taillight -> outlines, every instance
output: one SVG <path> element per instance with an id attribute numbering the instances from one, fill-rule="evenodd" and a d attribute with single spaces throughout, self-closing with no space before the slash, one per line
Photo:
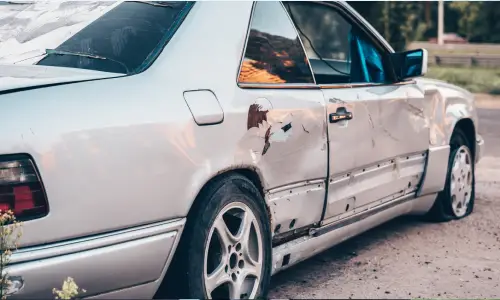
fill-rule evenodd
<path id="1" fill-rule="evenodd" d="M 41 182 L 35 167 L 32 161 L 29 157 L 22 155 L 0 157 L 0 211 L 12 210 L 17 220 L 27 220 L 45 216 L 48 212 L 48 206 L 46 196 Z"/>

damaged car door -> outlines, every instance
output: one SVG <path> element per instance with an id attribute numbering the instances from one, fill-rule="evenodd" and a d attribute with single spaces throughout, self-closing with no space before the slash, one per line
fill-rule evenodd
<path id="1" fill-rule="evenodd" d="M 304 42 L 304 46 L 311 63 L 316 81 L 323 91 L 327 108 L 328 137 L 329 141 L 329 181 L 327 202 L 322 225 L 336 222 L 396 199 L 409 195 L 415 194 L 425 166 L 425 152 L 428 148 L 428 129 L 415 126 L 414 110 L 420 111 L 423 104 L 424 94 L 413 81 L 397 82 L 390 58 L 390 50 L 341 3 L 286 2 L 285 4 Z"/>
<path id="2" fill-rule="evenodd" d="M 298 35 L 281 2 L 263 2 L 254 2 L 246 44 L 238 78 L 239 93 L 236 98 L 243 103 L 252 103 L 248 111 L 247 124 L 248 131 L 238 148 L 243 149 L 252 149 L 252 151 L 239 154 L 246 161 L 250 160 L 258 166 L 267 186 L 266 197 L 268 199 L 275 241 L 287 234 L 320 221 L 323 209 L 326 190 L 325 185 L 327 174 L 327 140 L 325 116 L 326 110 L 322 92 L 316 84 L 309 63 Z"/>

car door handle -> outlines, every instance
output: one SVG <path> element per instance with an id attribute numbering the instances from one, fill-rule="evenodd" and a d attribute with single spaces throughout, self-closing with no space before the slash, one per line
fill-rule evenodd
<path id="1" fill-rule="evenodd" d="M 331 123 L 335 123 L 344 120 L 350 120 L 353 118 L 353 114 L 352 113 L 347 111 L 345 107 L 338 107 L 335 113 L 331 113 L 329 116 L 329 122 Z"/>

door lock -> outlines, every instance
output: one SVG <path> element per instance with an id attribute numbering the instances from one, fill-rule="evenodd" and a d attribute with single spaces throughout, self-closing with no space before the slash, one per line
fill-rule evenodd
<path id="1" fill-rule="evenodd" d="M 353 114 L 352 113 L 347 111 L 345 107 L 338 107 L 335 113 L 331 113 L 329 116 L 329 122 L 331 123 L 335 123 L 344 120 L 350 120 L 353 118 Z"/>

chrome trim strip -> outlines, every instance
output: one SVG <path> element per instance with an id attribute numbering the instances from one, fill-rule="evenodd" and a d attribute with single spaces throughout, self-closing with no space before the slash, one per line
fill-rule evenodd
<path id="1" fill-rule="evenodd" d="M 358 222 L 371 216 L 400 204 L 416 198 L 414 192 L 412 193 L 395 199 L 395 200 L 381 204 L 369 210 L 364 211 L 342 220 L 337 222 L 326 225 L 317 229 L 314 228 L 310 230 L 310 234 L 315 237 L 320 236 L 329 232 Z"/>
<path id="2" fill-rule="evenodd" d="M 316 179 L 298 182 L 278 187 L 271 189 L 266 192 L 267 193 L 271 194 L 296 188 L 321 184 L 325 184 L 325 180 L 324 178 L 322 179 Z"/>
<path id="3" fill-rule="evenodd" d="M 239 87 L 243 89 L 320 89 L 320 86 L 313 84 L 292 84 L 290 83 L 288 84 L 285 83 L 277 84 L 255 83 L 238 83 L 238 87 Z"/>
<path id="4" fill-rule="evenodd" d="M 349 88 L 355 88 L 368 87 L 389 86 L 400 86 L 405 85 L 414 84 L 417 82 L 414 80 L 408 80 L 410 81 L 405 81 L 393 83 L 361 83 L 339 84 L 323 84 L 319 85 L 321 89 L 330 89 Z"/>
<path id="5" fill-rule="evenodd" d="M 85 251 L 135 240 L 167 233 L 177 234 L 183 227 L 186 221 L 184 217 L 181 219 L 177 219 L 155 223 L 99 235 L 75 239 L 68 241 L 60 242 L 47 245 L 30 247 L 20 249 L 12 254 L 10 264 L 25 262 Z"/>

